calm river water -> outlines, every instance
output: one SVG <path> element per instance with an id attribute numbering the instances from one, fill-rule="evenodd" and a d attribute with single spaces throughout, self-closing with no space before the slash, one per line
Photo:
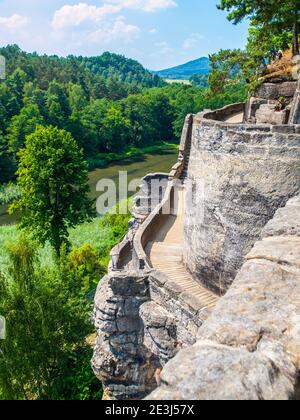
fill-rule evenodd
<path id="1" fill-rule="evenodd" d="M 114 181 L 118 187 L 119 173 L 121 171 L 127 171 L 128 175 L 128 183 L 134 179 L 142 179 L 146 174 L 154 172 L 169 172 L 174 163 L 177 161 L 177 150 L 171 150 L 169 151 L 165 151 L 159 154 L 148 154 L 129 161 L 123 161 L 119 163 L 113 164 L 105 168 L 97 169 L 89 173 L 89 184 L 92 198 L 97 198 L 100 193 L 96 191 L 96 186 L 99 180 L 104 179 L 110 179 Z M 7 208 L 4 206 L 0 206 L 0 225 L 10 224 L 16 222 L 16 217 L 9 216 L 6 212 Z"/>

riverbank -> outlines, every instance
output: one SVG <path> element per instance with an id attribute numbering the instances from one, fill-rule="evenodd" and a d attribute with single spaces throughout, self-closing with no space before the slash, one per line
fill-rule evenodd
<path id="1" fill-rule="evenodd" d="M 100 193 L 96 191 L 96 186 L 99 180 L 104 179 L 108 179 L 114 181 L 118 195 L 119 187 L 119 171 L 126 171 L 128 184 L 135 179 L 140 179 L 150 172 L 169 172 L 172 166 L 177 161 L 177 150 L 178 146 L 174 144 L 174 148 L 168 149 L 159 148 L 156 153 L 144 153 L 126 160 L 111 164 L 103 168 L 97 168 L 89 173 L 89 179 L 90 195 L 92 199 L 96 200 Z M 106 267 L 109 261 L 109 253 L 113 246 L 118 243 L 122 236 L 126 233 L 131 215 L 115 215 L 109 213 L 100 219 L 96 218 L 91 222 L 87 222 L 70 231 L 70 242 L 73 247 L 78 248 L 85 244 L 89 244 L 96 251 L 101 265 Z M 17 216 L 10 216 L 5 213 L 6 207 L 0 205 L 0 268 L 6 267 L 7 259 L 6 247 L 10 242 L 15 242 L 20 234 L 15 223 L 17 220 Z M 41 249 L 40 256 L 45 265 L 51 264 L 53 256 L 50 246 L 46 246 Z M 132 191 L 129 195 L 134 195 Z"/>
<path id="2" fill-rule="evenodd" d="M 119 172 L 126 171 L 128 178 L 128 183 L 135 179 L 140 179 L 147 174 L 153 172 L 169 172 L 172 166 L 177 160 L 178 144 L 162 143 L 162 144 L 141 149 L 130 149 L 124 154 L 114 155 L 115 158 L 123 156 L 123 159 L 116 159 L 105 165 L 97 167 L 89 172 L 89 177 L 90 197 L 93 199 L 97 199 L 100 193 L 96 191 L 96 186 L 99 180 L 104 179 L 109 179 L 114 181 L 117 188 L 117 194 L 119 190 Z M 0 205 L 0 226 L 13 224 L 17 222 L 18 216 L 16 215 L 8 215 L 7 213 L 8 205 Z"/>
<path id="3" fill-rule="evenodd" d="M 164 142 L 163 143 L 155 144 L 151 146 L 143 147 L 141 148 L 129 147 L 120 153 L 105 153 L 99 154 L 94 158 L 88 160 L 90 170 L 96 169 L 103 168 L 114 163 L 125 161 L 129 161 L 131 159 L 135 159 L 142 156 L 146 154 L 152 154 L 161 153 L 172 150 L 178 150 L 179 145 L 174 143 Z"/>

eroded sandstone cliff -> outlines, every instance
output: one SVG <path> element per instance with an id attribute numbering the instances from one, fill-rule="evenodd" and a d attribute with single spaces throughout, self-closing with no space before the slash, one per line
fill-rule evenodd
<path id="1" fill-rule="evenodd" d="M 185 224 L 185 234 L 184 259 L 191 272 L 210 288 L 225 292 L 231 284 L 243 262 L 244 257 L 251 249 L 267 222 L 271 219 L 278 208 L 284 206 L 288 200 L 298 192 L 300 187 L 300 126 L 248 125 L 244 124 L 234 125 L 206 120 L 202 115 L 194 119 L 191 154 L 188 177 L 192 183 L 187 183 L 190 197 Z"/>
<path id="2" fill-rule="evenodd" d="M 285 400 L 299 398 L 300 341 L 300 196 L 290 200 L 285 208 L 278 210 L 274 218 L 267 225 L 263 231 L 261 241 L 257 242 L 246 258 L 245 263 L 225 297 L 220 300 L 212 314 L 199 330 L 198 341 L 194 346 L 182 351 L 166 365 L 161 376 L 162 386 L 148 397 L 151 399 L 242 400 Z"/>
<path id="3" fill-rule="evenodd" d="M 299 390 L 300 346 L 300 251 L 300 197 L 292 198 L 300 193 L 300 126 L 296 124 L 280 125 L 280 121 L 291 113 L 296 122 L 300 107 L 299 86 L 287 114 L 282 113 L 266 124 L 255 124 L 265 110 L 261 105 L 275 105 L 264 98 L 253 98 L 248 105 L 238 104 L 219 110 L 188 116 L 184 126 L 178 161 L 169 174 L 153 174 L 145 178 L 148 182 L 157 177 L 168 180 L 163 197 L 156 201 L 157 206 L 148 215 L 148 206 L 141 206 L 142 216 L 131 223 L 131 229 L 121 245 L 114 249 L 108 275 L 99 283 L 95 303 L 95 320 L 97 338 L 92 365 L 96 375 L 104 384 L 106 397 L 113 399 L 144 398 L 160 384 L 159 388 L 150 395 L 149 399 L 296 399 Z M 177 197 L 184 197 L 186 212 L 183 220 L 176 213 L 176 186 L 179 182 L 181 192 Z M 148 195 L 144 193 L 144 198 L 138 198 L 136 208 L 137 214 L 139 205 Z M 226 295 L 215 306 L 220 294 L 227 291 Z M 163 213 L 165 205 L 171 213 Z M 289 84 L 288 95 L 292 88 Z"/>

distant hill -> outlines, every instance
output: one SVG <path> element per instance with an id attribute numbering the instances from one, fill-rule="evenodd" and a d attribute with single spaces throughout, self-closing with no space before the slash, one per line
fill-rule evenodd
<path id="1" fill-rule="evenodd" d="M 138 61 L 124 57 L 125 56 L 108 52 L 106 52 L 101 55 L 94 57 L 78 57 L 77 59 L 84 64 L 86 68 L 96 75 L 100 75 L 107 78 L 112 76 L 117 78 L 123 82 L 140 84 L 145 87 L 153 87 L 162 86 L 163 82 L 157 75 L 145 69 Z"/>
<path id="2" fill-rule="evenodd" d="M 175 79 L 179 80 L 190 79 L 194 75 L 207 75 L 209 72 L 209 60 L 207 57 L 203 57 L 196 60 L 191 61 L 185 64 L 180 65 L 172 68 L 159 71 L 154 71 L 153 73 L 165 79 Z"/>
<path id="3" fill-rule="evenodd" d="M 163 86 L 164 82 L 159 76 L 147 70 L 137 61 L 114 53 L 106 52 L 98 56 L 90 57 L 74 56 L 72 55 L 65 58 L 55 56 L 39 55 L 36 53 L 27 53 L 23 51 L 16 45 L 10 45 L 0 49 L 0 54 L 6 58 L 6 65 L 7 75 L 11 74 L 19 67 L 27 74 L 30 80 L 35 79 L 40 87 L 44 89 L 48 88 L 49 81 L 54 80 L 61 83 L 71 82 L 82 84 L 82 79 L 85 79 L 85 84 L 89 83 L 93 85 L 101 78 L 107 82 L 111 80 L 115 83 L 122 83 L 132 87 L 136 86 L 149 88 Z"/>

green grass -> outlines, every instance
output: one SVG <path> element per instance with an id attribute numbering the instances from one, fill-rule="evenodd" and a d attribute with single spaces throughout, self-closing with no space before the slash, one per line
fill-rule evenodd
<path id="1" fill-rule="evenodd" d="M 126 232 L 128 228 L 128 222 L 130 218 L 130 214 L 126 215 L 115 215 L 112 213 L 108 213 L 104 217 L 95 219 L 90 222 L 87 222 L 75 228 L 70 230 L 70 241 L 73 248 L 78 248 L 88 243 L 96 251 L 99 261 L 102 266 L 107 267 L 109 260 L 109 255 L 110 251 L 120 240 Z M 21 233 L 15 224 L 8 226 L 0 226 L 0 270 L 4 271 L 7 269 L 8 259 L 6 248 L 9 243 L 15 242 Z M 54 264 L 53 251 L 49 243 L 40 249 L 39 257 L 41 262 L 44 267 L 50 267 Z"/>
<path id="2" fill-rule="evenodd" d="M 7 267 L 8 259 L 6 248 L 7 245 L 12 242 L 15 242 L 19 234 L 15 225 L 11 225 L 9 226 L 0 226 L 0 270 L 2 270 L 6 268 Z"/>
<path id="3" fill-rule="evenodd" d="M 161 143 L 150 146 L 140 148 L 136 148 L 132 146 L 128 148 L 124 151 L 120 153 L 102 153 L 98 154 L 95 158 L 88 160 L 90 170 L 97 168 L 102 168 L 112 163 L 118 162 L 123 160 L 127 160 L 133 158 L 145 155 L 146 154 L 153 154 L 169 150 L 175 150 L 179 148 L 179 145 L 177 144 L 166 142 Z"/>

